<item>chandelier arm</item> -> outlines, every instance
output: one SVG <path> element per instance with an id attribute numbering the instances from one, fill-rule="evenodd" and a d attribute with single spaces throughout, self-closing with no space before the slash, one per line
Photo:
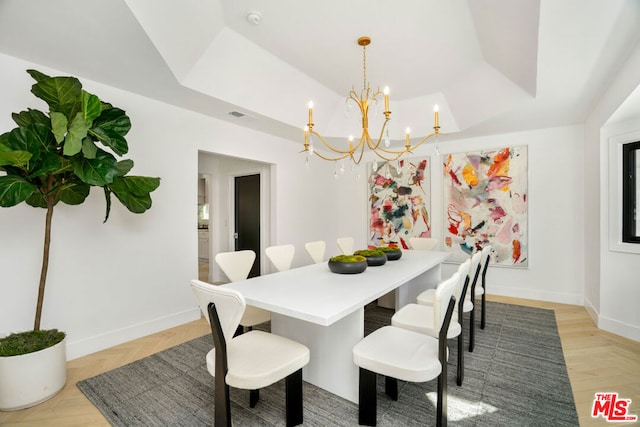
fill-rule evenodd
<path id="1" fill-rule="evenodd" d="M 435 136 L 446 135 L 438 132 L 434 132 L 422 138 L 419 142 L 408 147 L 401 151 L 392 150 L 388 150 L 380 147 L 375 150 L 383 151 L 388 154 L 398 155 L 398 159 L 403 153 L 411 153 L 421 145 L 429 139 Z"/>
<path id="2" fill-rule="evenodd" d="M 361 140 L 356 147 L 360 147 L 360 151 L 357 161 L 352 154 L 351 158 L 354 163 L 354 164 L 359 165 L 363 157 L 364 151 L 364 144 L 362 144 L 362 138 Z M 355 153 L 355 148 L 354 151 Z"/>
<path id="3" fill-rule="evenodd" d="M 338 149 L 334 147 L 326 141 L 324 137 L 315 131 L 310 131 L 310 133 L 318 137 L 322 141 L 326 148 L 338 154 L 339 155 L 335 157 L 331 157 L 320 154 L 317 150 L 314 149 L 313 152 L 315 155 L 325 160 L 332 161 L 340 160 L 349 157 L 353 158 L 353 154 L 360 148 L 360 155 L 358 161 L 353 160 L 357 164 L 359 163 L 362 157 L 364 149 L 362 145 L 362 137 L 356 146 L 347 151 Z M 308 148 L 301 150 L 301 152 L 309 152 Z"/>
<path id="4" fill-rule="evenodd" d="M 353 85 L 349 93 L 348 98 L 353 100 L 358 104 L 360 104 L 360 99 L 359 101 L 358 95 L 355 91 L 355 87 L 354 89 Z"/>
<path id="5" fill-rule="evenodd" d="M 374 150 L 380 149 L 379 148 L 387 125 L 390 120 L 390 118 L 386 118 L 381 129 L 379 138 L 378 139 L 375 145 L 369 143 L 369 147 Z M 388 151 L 381 148 L 380 147 L 381 150 L 392 153 L 395 151 Z"/>
<path id="6" fill-rule="evenodd" d="M 408 148 L 410 149 L 405 148 L 402 150 L 390 150 L 380 147 L 379 147 L 373 151 L 378 152 L 382 152 L 388 155 L 392 155 L 400 157 L 401 156 L 406 153 L 410 152 L 412 147 Z"/>
<path id="7" fill-rule="evenodd" d="M 399 151 L 387 150 L 383 148 L 379 147 L 380 141 L 375 145 L 369 134 L 367 129 L 363 130 L 363 134 L 362 138 L 367 140 L 367 145 L 372 152 L 377 156 L 382 159 L 386 161 L 391 161 L 396 160 L 402 156 L 407 150 Z M 392 155 L 391 158 L 385 155 L 380 153 L 380 151 L 384 152 L 384 153 Z"/>
<path id="8" fill-rule="evenodd" d="M 411 151 L 419 147 L 422 143 L 426 142 L 430 138 L 435 136 L 446 135 L 437 131 L 433 132 L 434 133 L 429 134 L 424 137 L 417 143 L 413 145 L 411 145 L 407 151 Z"/>
<path id="9" fill-rule="evenodd" d="M 334 147 L 326 141 L 324 137 L 315 131 L 310 131 L 310 134 L 317 136 L 326 147 L 327 148 L 332 151 L 336 153 L 349 155 L 351 151 L 347 150 L 341 150 Z"/>
<path id="10" fill-rule="evenodd" d="M 361 99 L 358 95 L 352 87 L 352 89 L 348 98 L 349 99 L 353 100 L 359 108 L 362 115 L 366 114 L 364 108 L 364 104 Z"/>
<path id="11" fill-rule="evenodd" d="M 380 158 L 386 161 L 394 161 L 400 158 L 406 151 L 398 152 L 389 152 L 395 156 L 396 157 L 387 157 L 379 152 L 379 150 L 373 150 L 373 153 L 379 157 Z M 382 151 L 386 151 L 388 150 L 384 150 Z"/>
<path id="12" fill-rule="evenodd" d="M 314 149 L 313 154 L 325 160 L 332 161 L 336 161 L 349 157 L 349 153 L 345 154 L 341 156 L 335 157 L 328 157 L 320 154 L 316 151 Z"/>

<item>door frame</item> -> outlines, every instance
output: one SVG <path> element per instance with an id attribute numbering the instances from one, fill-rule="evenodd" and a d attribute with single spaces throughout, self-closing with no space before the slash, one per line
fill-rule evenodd
<path id="1" fill-rule="evenodd" d="M 271 223 L 271 211 L 270 207 L 271 203 L 271 192 L 270 185 L 271 181 L 270 166 L 266 164 L 263 166 L 258 166 L 251 168 L 235 170 L 228 175 L 228 232 L 228 246 L 230 250 L 234 250 L 235 246 L 234 232 L 235 228 L 235 178 L 250 175 L 260 175 L 260 253 L 256 254 L 260 261 L 260 275 L 267 274 L 267 261 L 265 253 L 265 249 L 270 245 L 271 237 L 270 227 Z"/>

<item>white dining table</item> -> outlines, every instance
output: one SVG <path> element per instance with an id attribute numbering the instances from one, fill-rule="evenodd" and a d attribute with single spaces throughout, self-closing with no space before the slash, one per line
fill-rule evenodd
<path id="1" fill-rule="evenodd" d="M 364 306 L 390 292 L 395 291 L 395 308 L 414 302 L 418 294 L 427 289 L 435 287 L 441 280 L 441 264 L 450 254 L 446 252 L 405 250 L 400 259 L 375 267 L 370 266 L 361 274 L 337 274 L 330 271 L 327 262 L 309 265 L 289 270 L 256 277 L 223 285 L 237 290 L 245 297 L 247 304 L 271 311 L 271 332 L 304 343 L 310 350 L 310 362 L 303 370 L 304 380 L 353 402 L 358 402 L 358 369 L 352 358 L 352 349 L 364 336 Z"/>

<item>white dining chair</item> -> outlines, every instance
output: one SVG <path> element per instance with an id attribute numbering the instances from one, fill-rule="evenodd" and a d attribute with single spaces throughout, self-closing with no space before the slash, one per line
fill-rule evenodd
<path id="1" fill-rule="evenodd" d="M 447 426 L 447 337 L 455 303 L 454 295 L 456 284 L 455 280 L 449 280 L 438 287 L 435 304 L 437 313 L 442 316 L 436 323 L 441 325 L 436 338 L 425 334 L 391 325 L 379 328 L 362 339 L 353 349 L 353 361 L 359 368 L 359 424 L 364 425 L 375 426 L 377 419 L 377 374 L 385 375 L 385 393 L 393 400 L 398 400 L 398 391 L 397 380 L 412 382 L 424 382 L 438 378 L 436 413 L 436 426 Z"/>
<path id="2" fill-rule="evenodd" d="M 455 293 L 456 299 L 456 305 L 453 312 L 457 314 L 457 320 L 461 327 L 461 332 L 458 336 L 458 359 L 456 381 L 458 386 L 462 385 L 464 377 L 464 313 L 470 312 L 473 308 L 473 303 L 469 300 L 466 297 L 470 280 L 469 273 L 471 265 L 471 259 L 468 259 L 459 265 L 457 272 L 459 275 L 458 285 Z M 435 293 L 436 289 L 428 289 L 419 294 L 416 299 L 417 303 L 422 305 L 433 306 L 435 298 Z"/>
<path id="3" fill-rule="evenodd" d="M 354 238 L 350 237 L 341 237 L 336 240 L 337 245 L 341 252 L 345 255 L 349 255 L 353 254 L 354 250 Z"/>
<path id="4" fill-rule="evenodd" d="M 435 297 L 438 293 L 438 289 L 443 286 L 448 286 L 450 282 L 454 283 L 454 294 L 457 302 L 460 284 L 465 281 L 457 271 L 450 277 L 439 284 L 435 291 L 434 300 L 434 305 L 429 306 L 420 304 L 410 303 L 397 310 L 391 318 L 391 325 L 428 335 L 437 338 L 440 330 L 441 313 L 438 312 L 438 307 Z M 449 329 L 447 335 L 447 339 L 458 338 L 458 348 L 457 383 L 461 384 L 463 378 L 464 348 L 460 343 L 460 337 L 462 334 L 462 326 L 459 320 L 459 316 L 454 316 L 450 323 Z M 466 287 L 459 292 L 466 291 Z"/>
<path id="5" fill-rule="evenodd" d="M 308 254 L 311 258 L 314 263 L 320 263 L 324 261 L 324 259 L 326 248 L 326 241 L 313 241 L 305 243 L 305 249 Z"/>
<path id="6" fill-rule="evenodd" d="M 393 315 L 391 319 L 391 325 L 411 330 L 429 335 L 436 338 L 438 337 L 442 317 L 434 297 L 434 304 L 429 306 L 415 303 L 409 303 L 397 310 Z M 457 271 L 453 275 L 439 283 L 435 290 L 435 296 L 437 296 L 439 288 L 453 283 L 454 289 L 454 297 L 458 288 L 460 276 Z M 458 336 L 461 330 L 459 323 L 454 318 L 451 322 L 447 336 L 450 339 Z"/>
<path id="7" fill-rule="evenodd" d="M 491 245 L 488 245 L 482 248 L 481 254 L 482 254 L 480 262 L 481 268 L 481 287 L 476 286 L 475 293 L 476 296 L 481 295 L 481 319 L 480 328 L 485 330 L 486 316 L 486 274 L 489 266 L 491 253 L 492 253 L 493 249 Z"/>
<path id="8" fill-rule="evenodd" d="M 434 301 L 435 293 L 436 288 L 431 288 L 422 292 L 417 296 L 416 301 L 419 304 L 432 306 Z M 464 276 L 469 276 L 469 271 L 471 267 L 471 259 L 469 258 L 464 262 L 459 265 L 457 271 L 461 276 L 461 282 L 465 281 L 464 280 Z M 456 308 L 459 304 L 459 291 L 461 290 L 461 286 L 456 294 L 457 299 Z"/>
<path id="9" fill-rule="evenodd" d="M 285 378 L 286 426 L 295 426 L 303 423 L 303 389 L 302 368 L 310 361 L 310 351 L 306 346 L 284 337 L 262 331 L 251 331 L 236 337 L 233 336 L 246 307 L 246 301 L 238 291 L 221 286 L 217 286 L 193 279 L 191 286 L 202 312 L 210 323 L 215 347 L 206 354 L 207 369 L 214 378 L 215 385 L 214 402 L 214 422 L 216 427 L 232 425 L 229 394 L 229 387 L 250 390 L 250 407 L 254 408 L 259 400 L 259 390 Z"/>
<path id="10" fill-rule="evenodd" d="M 481 267 L 480 263 L 482 256 L 481 252 L 476 252 L 471 257 L 471 263 L 469 277 L 470 275 L 470 282 L 468 291 L 465 299 L 472 305 L 472 307 L 469 313 L 469 352 L 473 352 L 475 345 L 475 316 L 476 308 L 475 297 L 477 284 L 481 271 Z"/>
<path id="11" fill-rule="evenodd" d="M 256 257 L 254 250 L 242 250 L 231 252 L 223 252 L 216 254 L 215 259 L 217 264 L 232 283 L 233 282 L 244 280 L 248 277 Z M 260 308 L 252 306 L 247 306 L 242 318 L 239 323 L 243 329 L 250 329 L 257 325 L 270 321 L 270 312 Z"/>
<path id="12" fill-rule="evenodd" d="M 411 237 L 409 240 L 410 246 L 415 250 L 432 250 L 438 245 L 439 241 L 435 238 L 431 238 Z"/>
<path id="13" fill-rule="evenodd" d="M 266 255 L 275 267 L 277 271 L 285 271 L 290 269 L 293 259 L 295 252 L 295 246 L 292 244 L 287 244 L 285 245 L 271 246 L 266 248 L 265 251 Z"/>
<path id="14" fill-rule="evenodd" d="M 470 298 L 472 291 L 475 291 L 475 284 L 477 281 L 480 271 L 480 263 L 481 257 L 480 253 L 476 253 L 459 266 L 458 272 L 461 272 L 460 268 L 465 268 L 464 264 L 468 262 L 468 269 L 467 278 L 468 284 L 464 299 L 462 303 L 462 309 L 463 313 L 469 313 L 470 320 L 469 325 L 469 351 L 472 352 L 475 344 L 475 302 L 474 298 Z M 424 305 L 432 305 L 433 303 L 434 290 L 428 289 L 417 296 L 417 303 Z"/>

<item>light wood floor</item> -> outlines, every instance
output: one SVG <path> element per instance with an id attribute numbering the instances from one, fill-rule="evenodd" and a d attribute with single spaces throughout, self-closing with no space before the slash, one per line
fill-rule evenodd
<path id="1" fill-rule="evenodd" d="M 640 343 L 596 329 L 584 307 L 502 297 L 488 296 L 489 300 L 555 310 L 558 326 L 581 426 L 608 425 L 602 418 L 594 420 L 590 415 L 595 392 L 618 392 L 621 398 L 632 399 L 631 414 L 640 415 Z M 13 412 L 0 412 L 0 426 L 109 426 L 100 413 L 84 396 L 75 385 L 78 381 L 115 368 L 210 332 L 208 324 L 203 320 L 193 322 L 68 362 L 68 381 L 62 392 L 50 400 L 32 408 Z"/>

